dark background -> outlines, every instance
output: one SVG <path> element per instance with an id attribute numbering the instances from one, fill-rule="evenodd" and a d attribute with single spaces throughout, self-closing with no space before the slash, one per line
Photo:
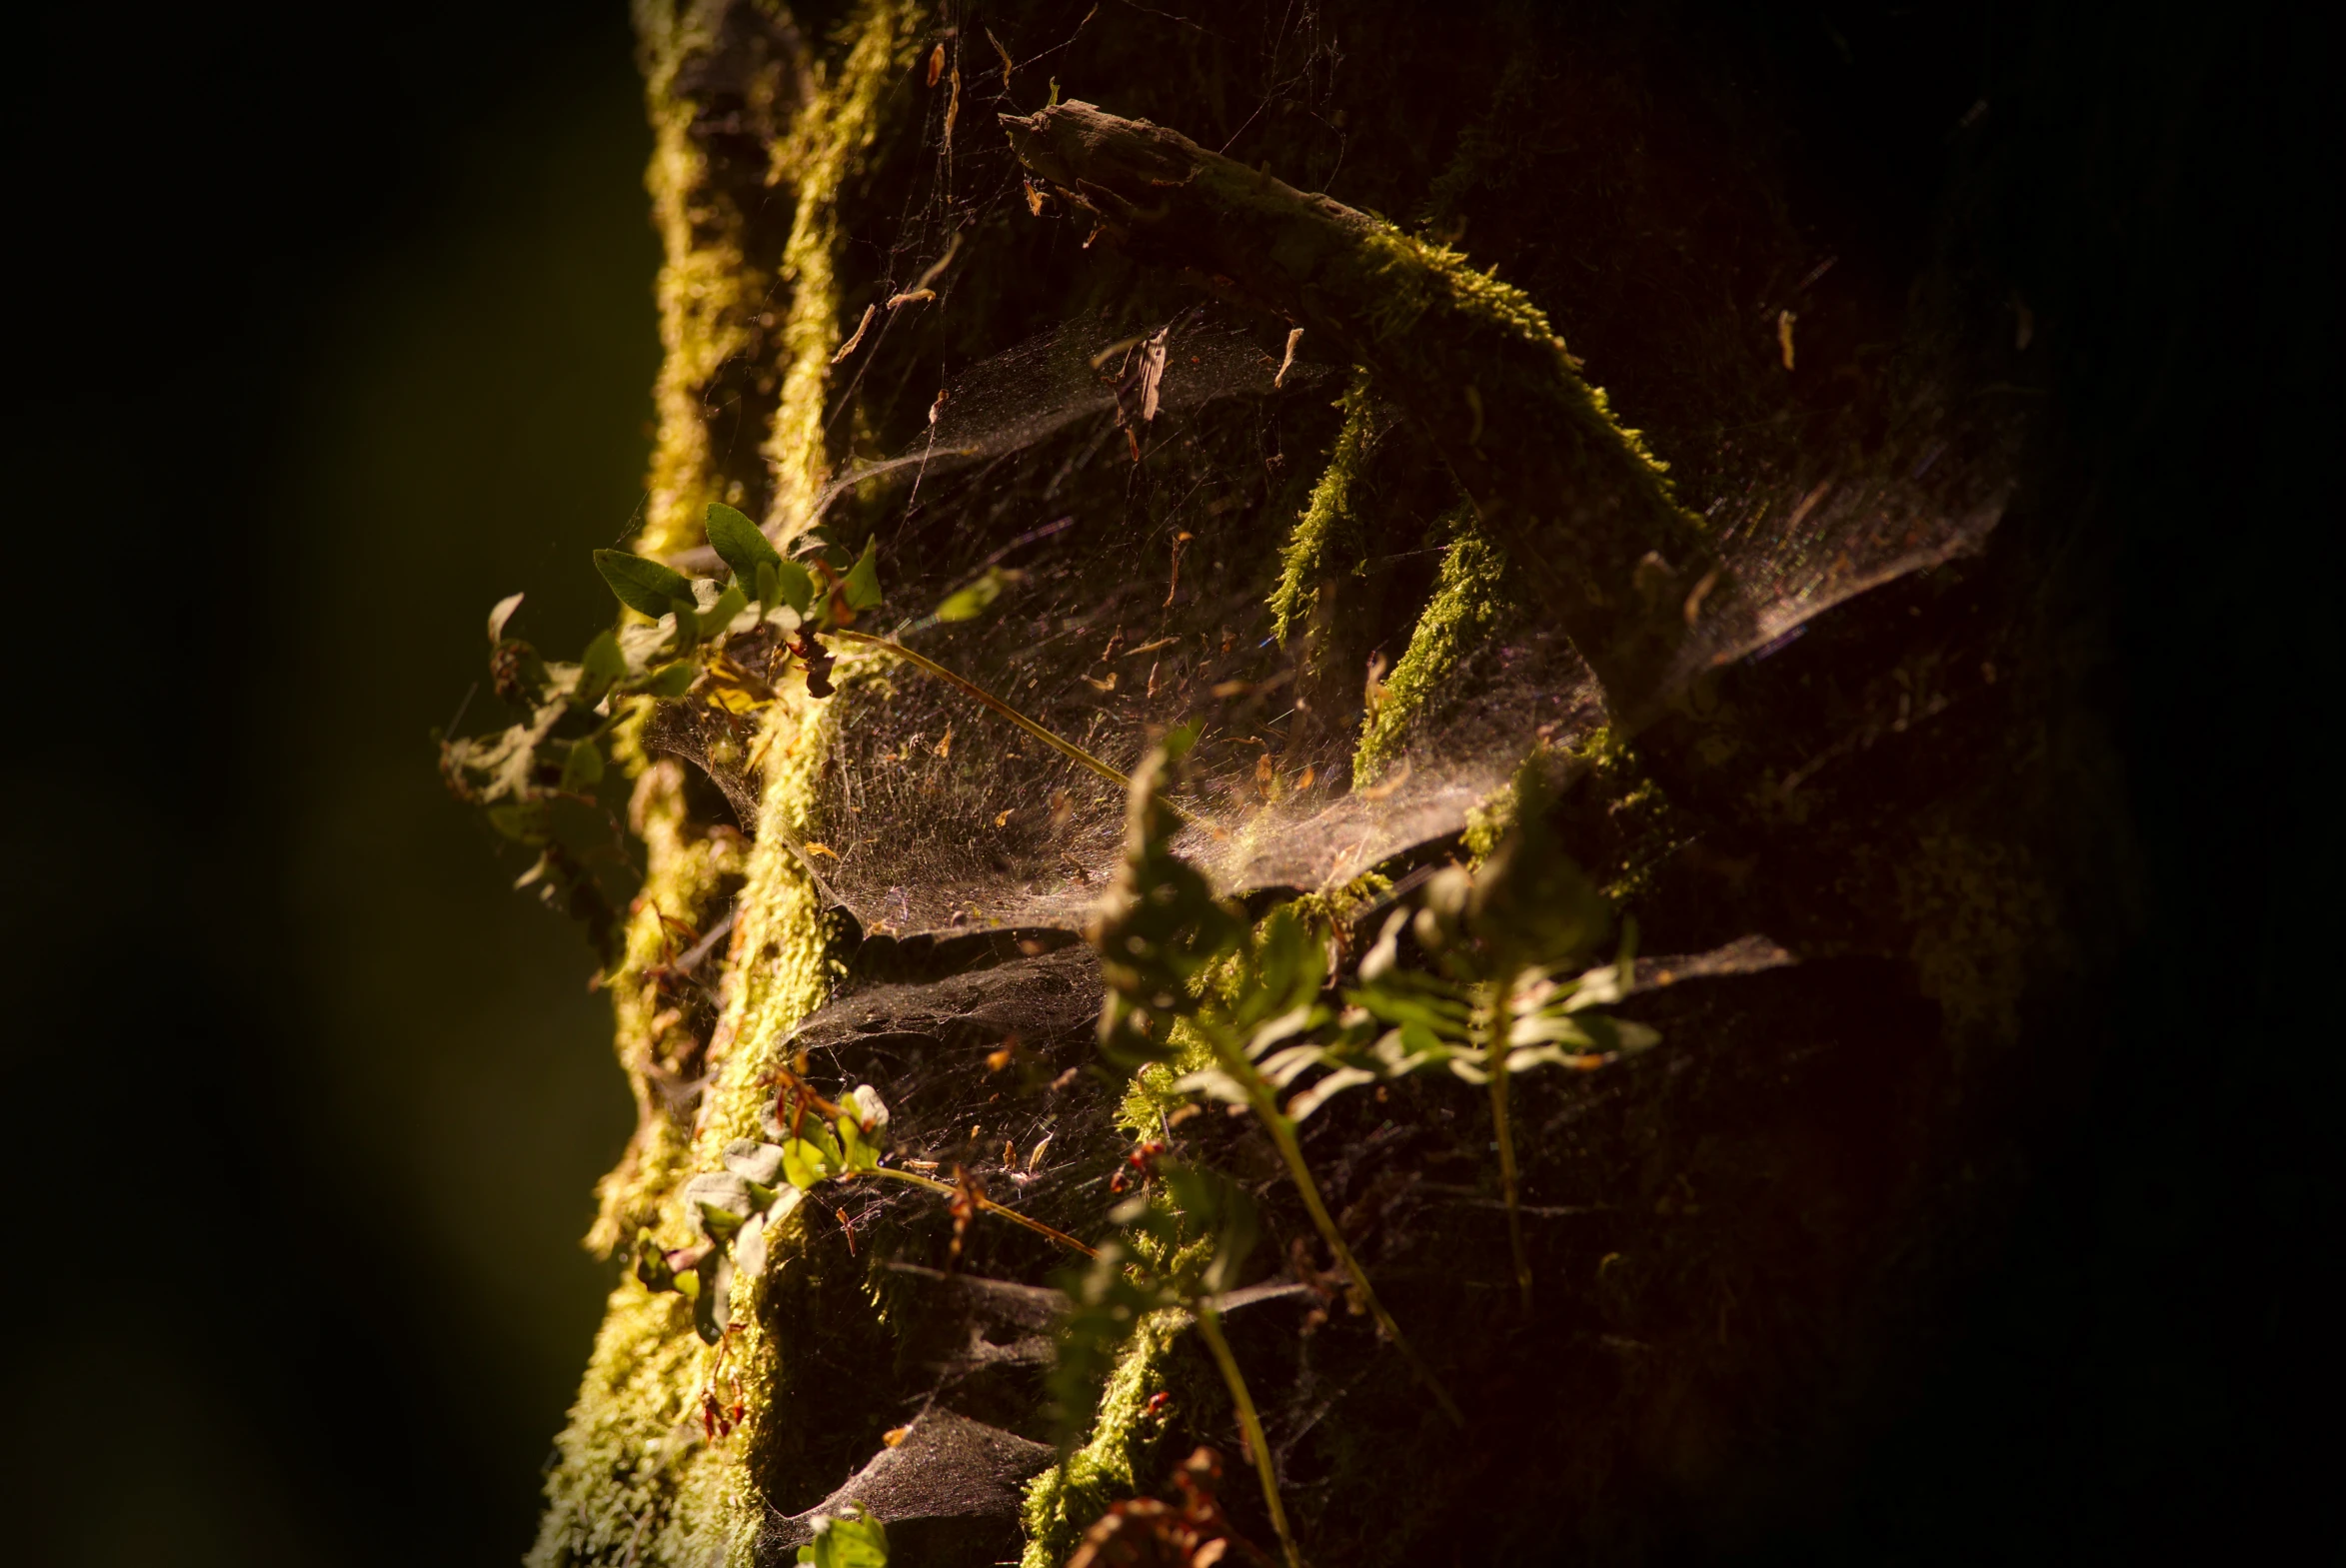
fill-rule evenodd
<path id="1" fill-rule="evenodd" d="M 279 4 L 216 15 L 135 3 L 20 24 L 10 74 L 10 649 L 18 669 L 4 798 L 15 1329 L 4 1366 L 10 1558 L 64 1564 L 512 1562 L 532 1536 L 537 1471 L 575 1385 L 611 1274 L 575 1246 L 631 1118 L 577 934 L 511 893 L 487 832 L 439 792 L 427 740 L 477 674 L 487 604 L 526 587 L 539 640 L 574 647 L 609 609 L 584 553 L 625 533 L 639 498 L 657 353 L 639 87 L 621 6 L 406 4 L 363 23 Z M 2327 41 L 2285 7 L 1678 6 L 1794 87 L 1816 178 L 1889 194 L 1884 224 L 1958 222 L 2026 288 L 2053 366 L 2036 472 L 2107 566 L 2114 641 L 2105 699 L 2122 744 L 2150 898 L 2082 1084 L 2049 1074 L 2028 1189 L 2004 1243 L 1912 1385 L 1884 1389 L 1814 1493 L 1718 1550 L 1721 1560 L 2021 1561 L 2254 1545 L 2316 1531 L 2329 1421 L 2318 1282 L 2335 1229 L 2337 1025 L 2320 1002 L 2342 857 L 2327 775 L 2342 555 L 2323 479 L 2340 439 L 2336 146 Z"/>

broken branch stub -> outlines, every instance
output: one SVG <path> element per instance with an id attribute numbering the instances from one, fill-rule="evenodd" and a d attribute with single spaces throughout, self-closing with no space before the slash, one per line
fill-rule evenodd
<path id="1" fill-rule="evenodd" d="M 1550 608 L 1604 687 L 1617 722 L 1640 727 L 1702 663 L 1696 623 L 1741 613 L 1697 522 L 1674 504 L 1660 468 L 1617 423 L 1535 305 L 1521 292 L 1379 219 L 1204 150 L 1176 132 L 1072 100 L 1027 116 L 1001 116 L 1015 151 L 1029 169 L 1097 216 L 1107 234 L 1138 258 L 1195 270 L 1221 291 L 1330 337 L 1428 432 L 1486 528 L 1545 593 Z"/>

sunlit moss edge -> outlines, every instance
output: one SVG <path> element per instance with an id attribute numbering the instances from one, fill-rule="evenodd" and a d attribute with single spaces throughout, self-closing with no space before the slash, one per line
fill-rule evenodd
<path id="1" fill-rule="evenodd" d="M 795 184 L 798 205 L 781 264 L 781 280 L 792 292 L 782 336 L 784 369 L 780 401 L 764 451 L 776 481 L 768 520 L 787 539 L 807 529 L 828 466 L 823 427 L 832 358 L 841 342 L 838 203 L 841 188 L 880 134 L 884 91 L 911 66 L 921 11 L 906 0 L 867 0 L 842 32 L 853 41 L 834 81 L 825 81 L 774 157 L 771 179 Z"/>

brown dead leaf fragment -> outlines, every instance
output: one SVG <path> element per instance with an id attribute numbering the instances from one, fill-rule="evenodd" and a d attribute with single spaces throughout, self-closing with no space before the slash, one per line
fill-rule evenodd
<path id="1" fill-rule="evenodd" d="M 1777 336 L 1782 366 L 1788 372 L 1793 370 L 1795 361 L 1794 326 L 1797 318 L 1794 312 L 1787 309 L 1778 311 Z"/>
<path id="2" fill-rule="evenodd" d="M 834 355 L 830 363 L 836 365 L 842 362 L 860 346 L 877 314 L 878 308 L 868 305 L 856 330 Z M 892 300 L 891 309 L 895 308 Z"/>
<path id="3" fill-rule="evenodd" d="M 1011 54 L 999 38 L 988 28 L 984 30 L 988 40 L 996 50 L 1002 64 L 1004 84 L 1007 86 L 1016 68 Z"/>
<path id="4" fill-rule="evenodd" d="M 1719 581 L 1720 571 L 1715 568 L 1703 576 L 1688 595 L 1683 606 L 1683 619 L 1686 626 L 1691 629 L 1697 624 L 1703 602 Z"/>
<path id="5" fill-rule="evenodd" d="M 1164 603 L 1164 608 L 1172 608 L 1177 595 L 1181 557 L 1185 546 L 1194 537 L 1189 531 L 1176 531 L 1172 542 L 1172 564 L 1168 595 Z"/>
<path id="6" fill-rule="evenodd" d="M 927 64 L 925 85 L 933 89 L 938 83 L 944 71 L 946 60 L 945 45 L 941 42 L 934 47 Z"/>
<path id="7" fill-rule="evenodd" d="M 1161 383 L 1167 362 L 1170 328 L 1161 328 L 1147 343 L 1143 350 L 1141 372 L 1142 422 L 1152 423 L 1160 405 Z"/>
<path id="8" fill-rule="evenodd" d="M 1296 349 L 1304 329 L 1296 327 L 1290 329 L 1287 335 L 1283 357 L 1274 377 L 1273 385 L 1274 391 L 1283 388 L 1283 382 L 1293 364 Z"/>
<path id="9" fill-rule="evenodd" d="M 1133 1498 L 1115 1504 L 1087 1533 L 1066 1568 L 1210 1568 L 1230 1561 L 1267 1566 L 1272 1559 L 1237 1533 L 1214 1496 L 1221 1476 L 1221 1458 L 1210 1448 L 1198 1447 L 1176 1472 L 1173 1480 L 1180 1497 L 1177 1505 L 1153 1498 Z"/>

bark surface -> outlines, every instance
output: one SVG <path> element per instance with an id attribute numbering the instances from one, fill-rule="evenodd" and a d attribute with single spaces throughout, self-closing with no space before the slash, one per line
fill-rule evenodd
<path id="1" fill-rule="evenodd" d="M 642 1122 L 589 1243 L 606 1252 L 696 1238 L 683 1184 L 773 1128 L 779 1075 L 878 1088 L 894 1146 L 1077 1238 L 1103 1237 L 1141 1140 L 1237 1178 L 1260 1202 L 1264 1235 L 1225 1319 L 1303 1556 L 1319 1565 L 1664 1556 L 1832 1449 L 1962 1273 L 2007 1172 L 2019 1086 L 2077 1050 L 2067 1019 L 2124 925 L 2125 835 L 2086 687 L 2099 656 L 2058 527 L 2025 509 L 2025 430 L 1967 393 L 2009 372 L 2000 290 L 1949 234 L 1924 261 L 1851 232 L 1822 258 L 1778 105 L 1697 37 L 1618 20 L 1492 5 L 1435 25 L 1409 4 L 1330 3 L 1269 34 L 1255 7 L 928 9 L 882 0 L 794 16 L 769 0 L 642 0 L 667 360 L 646 552 L 695 566 L 702 507 L 731 499 L 779 540 L 879 541 L 886 632 L 1129 771 L 1171 725 L 1202 718 L 1188 851 L 1250 918 L 1301 907 L 1350 966 L 1418 870 L 1488 857 L 1510 820 L 1515 765 L 1546 758 L 1563 841 L 1658 952 L 1618 1012 L 1660 1030 L 1660 1047 L 1598 1073 L 1525 1076 L 1513 1112 L 1534 1311 L 1520 1310 L 1487 1102 L 1460 1084 L 1417 1077 L 1333 1100 L 1302 1138 L 1338 1226 L 1465 1421 L 1453 1427 L 1353 1302 L 1256 1124 L 1100 1065 L 1101 967 L 1080 935 L 1121 854 L 1118 792 L 884 653 L 843 650 L 833 698 L 792 685 L 754 714 L 677 711 L 644 729 L 633 822 L 650 864 L 612 989 Z M 1183 1312 L 1149 1319 L 1088 1411 L 1053 1408 L 1065 1251 L 909 1185 L 862 1180 L 810 1193 L 729 1284 L 732 1327 L 708 1344 L 689 1300 L 622 1278 L 562 1445 L 535 1563 L 790 1563 L 820 1515 L 860 1500 L 888 1523 L 895 1562 L 1059 1568 L 1116 1502 L 1163 1494 L 1194 1446 L 1220 1449 L 1230 1527 L 1269 1550 L 1223 1379 Z"/>

